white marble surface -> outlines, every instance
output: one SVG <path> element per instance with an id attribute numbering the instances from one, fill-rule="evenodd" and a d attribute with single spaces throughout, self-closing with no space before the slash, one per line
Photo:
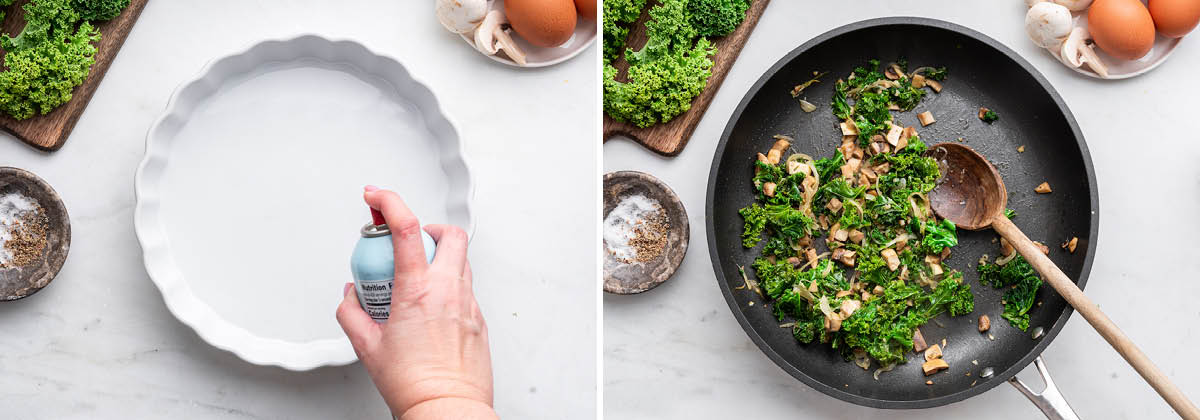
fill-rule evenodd
<path id="1" fill-rule="evenodd" d="M 1200 167 L 1194 164 L 1200 154 L 1194 127 L 1196 87 L 1188 84 L 1200 63 L 1200 48 L 1187 38 L 1167 64 L 1146 75 L 1122 82 L 1100 82 L 1077 75 L 1031 44 L 1023 32 L 1024 5 L 1021 1 L 937 1 L 905 2 L 855 1 L 823 2 L 773 0 L 684 152 L 675 158 L 661 158 L 624 139 L 605 144 L 605 171 L 632 169 L 653 173 L 673 187 L 688 208 L 692 229 L 691 249 L 675 279 L 641 296 L 604 296 L 604 405 L 606 417 L 625 419 L 694 418 L 873 418 L 904 419 L 953 418 L 998 419 L 1041 417 L 1037 409 L 1008 384 L 965 401 L 936 409 L 908 411 L 882 411 L 851 405 L 813 391 L 774 365 L 747 337 L 729 311 L 714 280 L 704 232 L 704 204 L 709 167 L 718 138 L 742 95 L 773 63 L 807 39 L 841 25 L 868 18 L 902 15 L 933 17 L 965 25 L 993 37 L 1021 54 L 1051 81 L 1075 115 L 1088 142 L 1098 178 L 1101 216 L 1097 255 L 1086 291 L 1194 401 L 1200 401 L 1200 382 L 1194 362 L 1200 339 L 1200 311 L 1194 303 L 1200 291 L 1195 274 L 1200 268 L 1194 237 L 1200 232 Z M 1172 411 L 1077 314 L 1044 353 L 1058 386 L 1083 419 L 1170 418 Z M 1037 384 L 1031 367 L 1019 376 Z"/>
<path id="2" fill-rule="evenodd" d="M 589 418 L 595 410 L 596 366 L 595 226 L 580 221 L 597 220 L 596 103 L 595 61 L 584 58 L 546 69 L 521 72 L 478 55 L 436 23 L 430 1 L 211 0 L 202 2 L 151 1 L 63 149 L 51 154 L 36 151 L 11 138 L 0 138 L 0 164 L 28 169 L 44 177 L 63 196 L 73 221 L 73 246 L 63 271 L 49 287 L 29 299 L 0 305 L 0 417 L 11 419 L 130 418 L 387 418 L 386 409 L 360 364 L 301 373 L 247 364 L 231 354 L 210 347 L 168 313 L 157 290 L 146 275 L 132 225 L 134 169 L 142 156 L 146 131 L 177 85 L 194 77 L 208 60 L 242 49 L 257 41 L 309 33 L 358 40 L 377 52 L 398 58 L 416 78 L 430 86 L 465 140 L 477 182 L 478 229 L 470 251 L 480 303 L 490 327 L 498 413 L 507 418 Z M 333 316 L 333 308 L 313 308 Z"/>

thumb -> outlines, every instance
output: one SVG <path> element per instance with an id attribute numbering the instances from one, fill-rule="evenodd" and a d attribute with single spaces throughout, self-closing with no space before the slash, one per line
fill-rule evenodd
<path id="1" fill-rule="evenodd" d="M 346 283 L 344 290 L 345 294 L 343 300 L 339 305 L 336 311 L 336 319 L 346 334 L 359 357 L 368 352 L 368 349 L 380 340 L 381 332 L 378 324 L 362 309 L 352 283 Z"/>

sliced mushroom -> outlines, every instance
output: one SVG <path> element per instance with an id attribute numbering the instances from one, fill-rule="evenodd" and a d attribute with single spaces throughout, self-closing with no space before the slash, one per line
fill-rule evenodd
<path id="1" fill-rule="evenodd" d="M 503 29 L 502 25 L 508 22 L 502 11 L 494 10 L 489 12 L 475 30 L 474 37 L 475 48 L 486 55 L 494 55 L 501 51 L 511 60 L 522 66 L 526 65 L 526 55 L 515 43 L 509 34 Z"/>
<path id="2" fill-rule="evenodd" d="M 830 199 L 826 206 L 831 212 L 835 213 L 839 212 L 842 208 L 842 202 L 837 198 L 835 197 Z"/>
<path id="3" fill-rule="evenodd" d="M 924 88 L 926 85 L 926 79 L 923 75 L 917 74 L 912 77 L 911 83 L 913 87 L 918 88 Z"/>
<path id="4" fill-rule="evenodd" d="M 527 65 L 526 54 L 514 41 L 508 32 L 504 30 L 497 30 L 494 34 L 497 41 L 497 49 L 503 51 L 507 57 L 522 67 Z"/>
<path id="5" fill-rule="evenodd" d="M 884 259 L 886 263 L 889 270 L 893 271 L 897 270 L 900 265 L 900 260 L 897 253 L 894 249 L 890 249 L 881 250 L 881 255 Z"/>
<path id="6" fill-rule="evenodd" d="M 1107 65 L 1103 63 L 1103 62 L 1095 52 L 1094 45 L 1086 44 L 1081 47 L 1079 51 L 1081 56 L 1081 61 L 1087 65 L 1093 71 L 1103 78 L 1108 78 L 1109 76 Z"/>
<path id="7" fill-rule="evenodd" d="M 942 359 L 943 355 L 941 348 L 938 344 L 931 344 L 928 348 L 924 350 L 924 356 L 927 361 Z"/>
<path id="8" fill-rule="evenodd" d="M 841 168 L 842 176 L 845 178 L 851 179 L 861 166 L 862 160 L 857 158 L 849 158 L 846 162 Z"/>
<path id="9" fill-rule="evenodd" d="M 877 141 L 878 142 L 872 142 L 869 147 L 872 155 L 876 155 L 886 153 L 889 151 L 888 145 L 886 143 Z"/>
<path id="10" fill-rule="evenodd" d="M 886 140 L 889 144 L 893 146 L 897 146 L 899 140 L 905 129 L 899 126 L 891 125 L 886 135 Z"/>
<path id="11" fill-rule="evenodd" d="M 855 311 L 861 307 L 861 302 L 853 299 L 843 300 L 840 307 L 840 313 L 843 318 L 849 318 Z"/>
<path id="12" fill-rule="evenodd" d="M 782 153 L 780 150 L 772 149 L 768 151 L 767 156 L 767 162 L 772 165 L 777 165 L 782 157 Z"/>
<path id="13" fill-rule="evenodd" d="M 1035 44 L 1043 48 L 1049 48 L 1056 45 L 1070 34 L 1073 24 L 1071 12 L 1067 7 L 1059 4 L 1047 2 L 1042 2 L 1033 5 L 1027 12 L 1025 21 L 1026 31 L 1028 35 Z"/>
<path id="14" fill-rule="evenodd" d="M 854 229 L 849 232 L 848 237 L 851 242 L 857 243 L 861 242 L 865 235 L 863 232 L 857 229 Z"/>
<path id="15" fill-rule="evenodd" d="M 843 136 L 853 136 L 859 134 L 856 126 L 852 121 L 847 120 L 839 124 Z"/>
<path id="16" fill-rule="evenodd" d="M 502 12 L 498 10 L 494 10 L 487 13 L 483 20 L 474 31 L 474 41 L 476 49 L 485 54 L 494 56 L 497 52 L 495 35 L 497 31 L 501 31 L 501 25 L 507 20 Z"/>
<path id="17" fill-rule="evenodd" d="M 928 346 L 924 338 L 919 329 L 914 329 L 913 341 L 913 345 L 914 351 L 919 352 L 926 350 Z"/>
<path id="18" fill-rule="evenodd" d="M 1083 64 L 1081 55 L 1082 53 L 1081 49 L 1086 46 L 1085 41 L 1089 35 L 1087 29 L 1080 27 L 1073 28 L 1068 36 L 1058 49 L 1059 53 L 1058 57 L 1061 62 L 1073 68 L 1079 67 Z"/>
<path id="19" fill-rule="evenodd" d="M 845 242 L 848 238 L 849 232 L 844 229 L 839 229 L 835 231 L 833 236 L 835 240 L 841 242 Z"/>
<path id="20" fill-rule="evenodd" d="M 777 188 L 777 184 L 773 182 L 766 182 L 763 186 L 763 193 L 768 197 L 774 197 Z"/>
<path id="21" fill-rule="evenodd" d="M 884 162 L 872 168 L 875 173 L 880 174 L 887 173 L 890 169 L 890 162 Z"/>
<path id="22" fill-rule="evenodd" d="M 926 110 L 925 112 L 919 113 L 917 117 L 922 126 L 927 126 L 936 122 L 931 112 Z"/>
<path id="23" fill-rule="evenodd" d="M 942 87 L 941 83 L 935 80 L 929 79 L 924 82 L 936 93 L 940 93 L 942 89 Z"/>
<path id="24" fill-rule="evenodd" d="M 949 368 L 948 363 L 944 360 L 939 358 L 939 359 L 930 360 L 922 364 L 923 373 L 927 376 L 931 375 L 939 371 L 944 370 Z M 927 384 L 930 384 L 930 381 L 927 381 Z"/>

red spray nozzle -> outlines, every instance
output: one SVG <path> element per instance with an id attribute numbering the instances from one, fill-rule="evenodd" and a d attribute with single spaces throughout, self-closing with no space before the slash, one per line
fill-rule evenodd
<path id="1" fill-rule="evenodd" d="M 381 225 L 387 224 L 382 214 L 378 209 L 370 208 L 371 215 L 373 220 L 373 222 L 376 226 Z"/>

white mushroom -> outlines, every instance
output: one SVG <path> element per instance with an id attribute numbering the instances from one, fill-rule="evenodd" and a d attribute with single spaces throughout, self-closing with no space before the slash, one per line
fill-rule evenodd
<path id="1" fill-rule="evenodd" d="M 1050 1 L 1048 0 L 1025 0 L 1025 3 L 1027 7 L 1031 7 L 1038 3 Z"/>
<path id="2" fill-rule="evenodd" d="M 1095 52 L 1093 45 L 1088 44 L 1082 46 L 1080 49 L 1081 61 L 1087 64 L 1089 68 L 1096 72 L 1102 78 L 1108 78 L 1108 74 L 1107 67 Z"/>
<path id="3" fill-rule="evenodd" d="M 504 14 L 498 10 L 494 10 L 487 13 L 483 20 L 476 29 L 474 35 L 474 43 L 477 50 L 488 55 L 494 55 L 501 51 L 513 61 L 522 66 L 526 65 L 526 55 L 515 43 L 512 38 L 502 26 L 507 20 Z"/>
<path id="4" fill-rule="evenodd" d="M 1080 50 L 1084 45 L 1085 40 L 1088 35 L 1088 31 L 1080 27 L 1074 27 L 1066 39 L 1058 49 L 1059 51 L 1058 57 L 1061 62 L 1071 67 L 1076 68 L 1082 65 L 1080 54 Z"/>
<path id="5" fill-rule="evenodd" d="M 488 55 L 495 55 L 498 51 L 496 47 L 495 33 L 502 31 L 501 26 L 504 22 L 506 18 L 502 12 L 497 10 L 489 11 L 474 32 L 474 41 L 476 49 Z"/>
<path id="6" fill-rule="evenodd" d="M 1067 7 L 1070 11 L 1075 12 L 1079 12 L 1085 10 L 1092 4 L 1093 0 L 1053 0 L 1054 3 Z"/>
<path id="7" fill-rule="evenodd" d="M 488 12 L 488 0 L 436 0 L 435 12 L 440 23 L 448 30 L 455 33 L 466 34 L 471 32 L 478 26 Z"/>
<path id="8" fill-rule="evenodd" d="M 1034 43 L 1041 47 L 1046 48 L 1056 45 L 1069 35 L 1073 25 L 1071 13 L 1067 7 L 1055 3 L 1041 2 L 1032 6 L 1027 13 L 1025 23 L 1027 33 Z"/>

